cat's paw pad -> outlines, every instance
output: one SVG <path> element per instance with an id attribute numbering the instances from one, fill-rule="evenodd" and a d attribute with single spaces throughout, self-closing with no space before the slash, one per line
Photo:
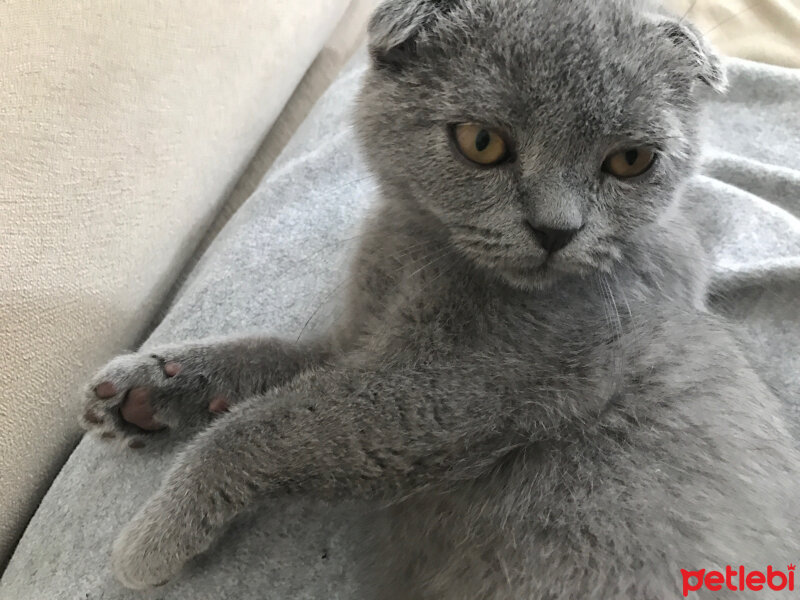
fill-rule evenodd
<path id="1" fill-rule="evenodd" d="M 165 347 L 152 353 L 122 355 L 112 360 L 92 379 L 85 392 L 85 405 L 81 420 L 85 429 L 97 432 L 103 440 L 123 439 L 133 448 L 143 447 L 142 438 L 165 429 L 176 429 L 206 424 L 213 416 L 228 411 L 230 393 L 220 391 L 206 374 L 214 367 L 207 364 L 201 353 L 183 349 L 177 350 Z"/>
<path id="2" fill-rule="evenodd" d="M 134 354 L 120 356 L 114 359 L 95 376 L 87 388 L 85 405 L 82 417 L 82 424 L 88 430 L 98 431 L 103 439 L 126 438 L 137 435 L 159 431 L 171 425 L 168 411 L 162 411 L 164 396 L 179 394 L 181 385 L 180 378 L 183 368 L 180 362 L 169 360 L 157 354 Z M 141 447 L 141 440 L 130 440 L 131 447 Z"/>

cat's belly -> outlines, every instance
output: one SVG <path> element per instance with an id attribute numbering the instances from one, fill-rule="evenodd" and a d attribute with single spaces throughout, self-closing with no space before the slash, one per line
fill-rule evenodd
<path id="1" fill-rule="evenodd" d="M 444 493 L 419 496 L 395 507 L 389 516 L 391 537 L 380 545 L 389 549 L 382 575 L 388 578 L 382 598 L 476 600 L 547 598 L 551 600 L 682 597 L 681 570 L 722 569 L 727 565 L 748 565 L 750 569 L 789 564 L 800 552 L 799 510 L 800 482 L 785 478 L 785 464 L 798 464 L 800 458 L 781 423 L 779 405 L 736 354 L 715 357 L 728 363 L 715 372 L 692 354 L 652 371 L 652 380 L 627 382 L 618 405 L 611 405 L 594 423 L 580 424 L 556 438 L 521 448 L 506 456 L 488 476 Z M 715 598 L 713 592 L 700 590 L 696 598 Z"/>
<path id="2" fill-rule="evenodd" d="M 722 569 L 727 565 L 747 564 L 752 569 L 793 560 L 800 548 L 787 524 L 787 512 L 769 506 L 767 514 L 749 493 L 739 494 L 725 477 L 701 478 L 681 482 L 679 471 L 686 471 L 686 462 L 677 461 L 672 472 L 666 473 L 663 465 L 647 465 L 647 459 L 630 455 L 599 463 L 589 456 L 594 452 L 610 451 L 614 442 L 592 448 L 550 449 L 561 457 L 543 461 L 526 457 L 509 471 L 443 496 L 432 495 L 405 502 L 391 510 L 389 539 L 380 543 L 387 553 L 379 568 L 381 599 L 494 600 L 545 598 L 555 600 L 627 598 L 681 598 L 681 570 Z M 720 499 L 720 485 L 733 497 Z M 699 592 L 698 598 L 714 598 L 714 594 Z M 741 515 L 750 522 L 741 524 Z"/>

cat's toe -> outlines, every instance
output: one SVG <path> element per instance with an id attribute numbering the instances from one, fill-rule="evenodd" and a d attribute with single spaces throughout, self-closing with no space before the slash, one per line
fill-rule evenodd
<path id="1" fill-rule="evenodd" d="M 94 386 L 94 392 L 97 397 L 104 400 L 112 398 L 118 393 L 116 387 L 112 381 L 104 381 Z"/>
<path id="2" fill-rule="evenodd" d="M 82 416 L 83 421 L 89 428 L 103 425 L 105 420 L 103 415 L 95 410 L 94 408 L 88 407 L 85 411 Z"/>

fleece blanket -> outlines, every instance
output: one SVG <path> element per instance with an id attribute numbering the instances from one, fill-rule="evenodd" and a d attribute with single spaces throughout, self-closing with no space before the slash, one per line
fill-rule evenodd
<path id="1" fill-rule="evenodd" d="M 350 504 L 329 506 L 310 498 L 271 502 L 241 518 L 207 554 L 193 561 L 177 581 L 144 595 L 120 588 L 109 571 L 108 558 L 114 535 L 156 488 L 179 445 L 152 443 L 140 451 L 118 448 L 87 436 L 71 456 L 36 513 L 0 581 L 0 600 L 125 600 L 142 597 L 169 600 L 222 600 L 361 599 L 356 555 L 359 517 L 369 506 Z M 262 329 L 297 339 L 336 317 L 336 299 L 356 226 L 369 206 L 375 187 L 359 158 L 352 130 L 346 123 L 366 58 L 362 52 L 321 100 L 255 194 L 242 207 L 206 253 L 145 346 L 211 335 Z M 709 306 L 741 325 L 741 335 L 759 372 L 784 401 L 794 426 L 800 425 L 800 157 L 800 71 L 741 61 L 730 61 L 731 89 L 727 96 L 713 99 L 704 169 L 690 187 L 686 207 L 702 231 L 715 271 Z"/>

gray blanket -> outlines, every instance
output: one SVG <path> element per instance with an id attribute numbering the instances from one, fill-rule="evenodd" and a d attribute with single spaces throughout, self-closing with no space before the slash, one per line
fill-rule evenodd
<path id="1" fill-rule="evenodd" d="M 81 443 L 63 469 L 32 520 L 0 583 L 1 600 L 118 600 L 130 598 L 264 600 L 360 598 L 354 554 L 359 516 L 369 506 L 323 505 L 310 498 L 272 502 L 240 520 L 208 554 L 193 561 L 178 581 L 143 596 L 123 589 L 109 575 L 108 554 L 114 535 L 155 489 L 176 451 L 175 445 L 154 443 L 137 452 L 88 438 Z M 147 345 L 196 337 L 258 329 L 296 338 L 336 317 L 335 301 L 354 228 L 368 207 L 373 186 L 358 157 L 352 130 L 345 124 L 364 61 L 363 53 L 328 91 L 252 198 L 244 205 L 207 252 Z M 715 99 L 708 134 L 707 164 L 691 188 L 687 207 L 702 230 L 713 261 L 715 276 L 710 300 L 713 309 L 742 324 L 742 337 L 763 377 L 785 401 L 795 426 L 800 420 L 800 268 L 800 72 L 741 61 L 731 61 L 732 91 L 724 98 Z"/>

